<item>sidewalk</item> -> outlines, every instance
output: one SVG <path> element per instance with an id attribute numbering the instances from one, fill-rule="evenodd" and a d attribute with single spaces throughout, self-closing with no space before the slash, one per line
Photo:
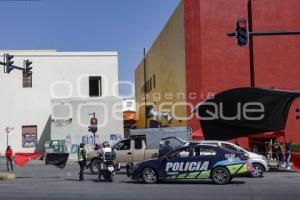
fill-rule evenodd
<path id="1" fill-rule="evenodd" d="M 290 172 L 294 170 L 290 170 L 286 169 L 285 164 L 283 167 L 282 165 L 278 167 L 277 165 L 277 161 L 275 160 L 270 160 L 269 163 L 271 173 L 272 171 L 275 172 L 273 171 L 278 172 Z M 294 169 L 292 168 L 293 164 L 291 162 L 291 168 Z"/>

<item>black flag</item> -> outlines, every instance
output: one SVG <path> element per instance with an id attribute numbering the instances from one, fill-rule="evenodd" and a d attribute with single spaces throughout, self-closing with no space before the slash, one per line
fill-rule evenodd
<path id="1" fill-rule="evenodd" d="M 48 153 L 46 157 L 46 165 L 51 164 L 49 165 L 54 165 L 59 168 L 62 169 L 64 168 L 68 159 L 69 155 L 68 153 Z"/>
<path id="2" fill-rule="evenodd" d="M 260 133 L 283 130 L 285 127 L 290 107 L 295 98 L 300 97 L 300 92 L 295 92 L 257 88 L 238 88 L 225 91 L 216 95 L 213 99 L 209 99 L 201 103 L 197 108 L 198 115 L 204 135 L 205 139 L 210 140 L 226 140 Z"/>

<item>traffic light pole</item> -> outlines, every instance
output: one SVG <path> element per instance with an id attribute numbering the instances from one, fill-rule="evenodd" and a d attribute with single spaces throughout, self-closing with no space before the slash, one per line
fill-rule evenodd
<path id="1" fill-rule="evenodd" d="M 94 149 L 96 146 L 96 139 L 97 125 L 96 113 L 94 111 L 93 113 L 89 113 L 88 115 L 92 115 L 94 117 L 91 119 L 91 127 L 90 125 L 89 128 L 89 132 L 92 132 L 93 134 L 94 140 L 93 138 L 94 144 Z M 95 119 L 96 120 L 96 124 L 92 124 L 92 120 Z M 95 125 L 96 125 L 96 129 L 94 131 L 92 126 Z"/>
<path id="2" fill-rule="evenodd" d="M 253 37 L 249 35 L 249 56 L 250 74 L 250 85 L 251 87 L 255 87 L 255 75 L 254 58 L 254 52 L 253 41 Z M 248 13 L 248 31 L 251 32 L 253 31 L 252 26 L 252 2 L 253 1 L 249 0 L 247 5 Z"/>
<path id="3" fill-rule="evenodd" d="M 27 72 L 26 69 L 26 68 L 21 67 L 11 64 L 10 66 L 14 69 L 16 69 L 22 71 L 26 73 L 29 73 L 29 71 L 33 68 L 29 68 L 31 69 Z M 8 64 L 5 62 L 4 62 L 0 61 L 0 65 L 3 65 L 4 67 Z M 30 62 L 29 65 L 33 63 L 31 61 L 27 61 Z M 4 55 L 6 55 L 5 53 Z"/>
<path id="4" fill-rule="evenodd" d="M 249 48 L 250 66 L 250 77 L 251 87 L 255 87 L 255 80 L 254 61 L 254 54 L 253 41 L 253 37 L 256 36 L 273 36 L 292 35 L 300 35 L 300 31 L 285 31 L 287 32 L 282 31 L 264 32 L 252 32 L 252 24 L 249 19 Z M 227 36 L 230 37 L 234 37 L 236 36 L 236 32 L 230 32 L 232 33 L 227 33 Z"/>
<path id="5" fill-rule="evenodd" d="M 21 71 L 24 71 L 25 69 L 21 67 L 19 67 L 15 65 L 11 65 L 13 68 Z M 7 64 L 5 63 L 0 61 L 0 65 L 6 66 L 5 65 Z"/>
<path id="6" fill-rule="evenodd" d="M 227 33 L 228 38 L 229 37 L 236 37 L 238 45 L 242 47 L 247 47 L 245 46 L 249 45 L 249 49 L 250 69 L 250 77 L 251 87 L 255 87 L 255 85 L 254 56 L 253 37 L 256 36 L 272 36 L 293 35 L 300 35 L 300 31 L 282 31 L 262 32 L 253 32 L 252 27 L 252 0 L 248 0 L 247 8 L 248 10 L 248 23 L 246 19 L 242 18 L 238 19 L 236 23 L 236 31 L 234 32 Z"/>
<path id="7" fill-rule="evenodd" d="M 249 32 L 249 36 L 274 36 L 278 35 L 276 36 L 281 35 L 300 35 L 300 31 L 286 31 L 288 32 L 276 31 L 278 32 L 274 31 L 276 32 Z M 227 36 L 232 37 L 236 36 L 236 33 L 234 32 L 230 32 L 232 33 L 227 33 Z"/>

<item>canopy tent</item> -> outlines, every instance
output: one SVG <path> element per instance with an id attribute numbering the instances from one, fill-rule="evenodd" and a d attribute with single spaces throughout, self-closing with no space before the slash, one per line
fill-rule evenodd
<path id="1" fill-rule="evenodd" d="M 252 135 L 249 137 L 252 139 L 257 139 L 255 138 L 264 139 L 283 137 L 285 136 L 285 133 L 282 131 L 276 131 L 272 132 L 269 132 L 260 134 Z"/>
<path id="2" fill-rule="evenodd" d="M 126 111 L 124 112 L 123 113 L 123 118 L 125 123 L 133 124 L 136 123 L 137 119 L 136 112 L 132 111 Z"/>
<path id="3" fill-rule="evenodd" d="M 269 132 L 284 130 L 286 123 L 290 107 L 295 98 L 300 97 L 300 92 L 285 91 L 257 88 L 238 88 L 225 91 L 216 95 L 213 99 L 209 99 L 203 102 L 196 107 L 195 111 L 197 111 L 201 126 L 205 139 L 210 140 L 226 140 Z"/>
<path id="4" fill-rule="evenodd" d="M 201 129 L 198 129 L 192 132 L 192 136 L 194 140 L 204 140 L 203 134 Z"/>

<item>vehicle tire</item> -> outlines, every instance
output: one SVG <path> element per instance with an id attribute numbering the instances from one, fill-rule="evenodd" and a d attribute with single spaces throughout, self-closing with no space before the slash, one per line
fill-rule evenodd
<path id="1" fill-rule="evenodd" d="M 101 160 L 99 159 L 95 159 L 91 161 L 90 166 L 90 170 L 93 175 L 98 175 L 99 173 L 99 167 L 101 163 Z"/>
<path id="2" fill-rule="evenodd" d="M 213 170 L 211 176 L 213 181 L 215 181 L 213 182 L 219 185 L 224 185 L 230 182 L 231 178 L 230 174 L 226 168 L 222 167 L 218 167 L 214 169 Z"/>
<path id="3" fill-rule="evenodd" d="M 154 169 L 150 168 L 145 168 L 142 172 L 142 179 L 145 183 L 150 184 L 156 183 L 158 181 L 158 177 L 157 173 Z"/>
<path id="4" fill-rule="evenodd" d="M 108 173 L 107 181 L 109 182 L 113 182 L 113 174 L 112 173 Z"/>
<path id="5" fill-rule="evenodd" d="M 104 180 L 107 182 L 113 182 L 113 174 L 112 173 L 108 173 L 108 172 L 104 174 Z"/>
<path id="6" fill-rule="evenodd" d="M 261 164 L 255 163 L 251 165 L 253 166 L 253 171 L 251 175 L 251 176 L 255 178 L 259 178 L 263 176 L 264 170 L 263 166 Z"/>

